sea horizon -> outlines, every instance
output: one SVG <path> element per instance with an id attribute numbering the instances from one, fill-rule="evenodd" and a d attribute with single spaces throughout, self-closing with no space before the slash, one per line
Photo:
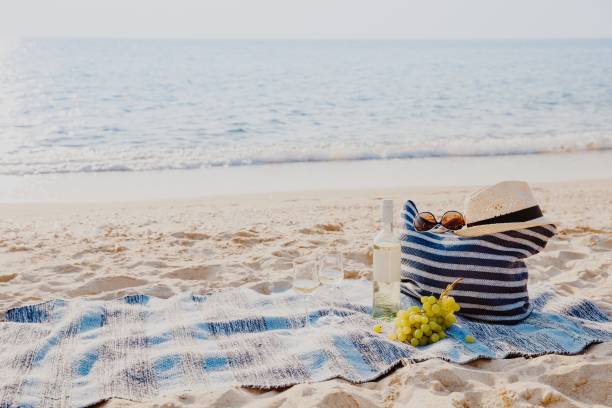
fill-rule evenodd
<path id="1" fill-rule="evenodd" d="M 596 41 L 600 40 L 605 41 L 612 40 L 612 37 L 604 36 L 600 37 L 594 36 L 587 36 L 581 37 L 577 36 L 559 37 L 558 36 L 542 37 L 419 37 L 410 38 L 392 37 L 385 38 L 367 37 L 360 38 L 352 37 L 323 37 L 319 38 L 313 37 L 289 37 L 285 38 L 269 37 L 216 37 L 162 36 L 158 37 L 152 36 L 109 36 L 87 35 L 68 36 L 64 35 L 28 36 L 0 36 L 0 40 L 119 40 L 144 40 L 161 41 L 165 40 L 206 41 L 269 42 L 313 41 L 330 42 L 414 42 L 485 42 L 542 41 Z"/>

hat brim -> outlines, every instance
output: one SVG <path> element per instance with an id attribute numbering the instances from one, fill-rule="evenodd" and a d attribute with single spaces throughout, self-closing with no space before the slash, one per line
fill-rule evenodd
<path id="1" fill-rule="evenodd" d="M 472 227 L 469 227 L 454 231 L 455 234 L 464 237 L 473 237 L 521 229 L 552 224 L 555 225 L 555 222 L 543 216 L 529 221 L 512 223 L 499 223 L 480 225 Z"/>

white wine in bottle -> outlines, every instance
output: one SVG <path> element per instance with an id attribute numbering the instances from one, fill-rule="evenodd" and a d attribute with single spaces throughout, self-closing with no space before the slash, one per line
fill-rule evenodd
<path id="1" fill-rule="evenodd" d="M 393 200 L 387 199 L 382 200 L 382 229 L 377 235 L 374 240 L 373 247 L 373 264 L 374 268 L 373 277 L 373 301 L 372 314 L 373 318 L 389 320 L 393 319 L 400 308 L 400 288 L 401 284 L 400 261 L 400 241 L 393 231 Z"/>

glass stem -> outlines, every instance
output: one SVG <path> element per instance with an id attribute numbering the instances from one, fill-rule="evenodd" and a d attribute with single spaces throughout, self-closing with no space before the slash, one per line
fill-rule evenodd
<path id="1" fill-rule="evenodd" d="M 342 305 L 346 303 L 346 299 L 342 290 L 339 283 L 335 287 L 337 295 L 338 296 L 334 298 L 337 299 L 336 304 L 340 303 L 340 305 Z"/>
<path id="2" fill-rule="evenodd" d="M 309 296 L 305 296 L 305 328 L 309 328 L 311 327 L 310 323 L 309 314 L 309 306 L 310 296 L 308 295 Z"/>
<path id="3" fill-rule="evenodd" d="M 334 296 L 335 288 L 338 286 L 334 285 L 330 287 L 332 297 L 331 295 L 329 306 L 329 315 L 332 316 L 332 315 L 335 316 L 334 310 L 336 303 L 334 299 Z"/>

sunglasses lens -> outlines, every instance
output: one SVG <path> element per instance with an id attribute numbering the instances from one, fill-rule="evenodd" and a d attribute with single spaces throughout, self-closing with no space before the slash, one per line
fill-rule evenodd
<path id="1" fill-rule="evenodd" d="M 465 221 L 462 214 L 456 211 L 447 211 L 443 216 L 441 220 L 441 225 L 450 230 L 459 230 L 465 226 Z"/>
<path id="2" fill-rule="evenodd" d="M 414 220 L 414 226 L 416 230 L 420 232 L 429 230 L 433 228 L 437 223 L 434 215 L 425 211 L 424 213 L 418 213 Z"/>

